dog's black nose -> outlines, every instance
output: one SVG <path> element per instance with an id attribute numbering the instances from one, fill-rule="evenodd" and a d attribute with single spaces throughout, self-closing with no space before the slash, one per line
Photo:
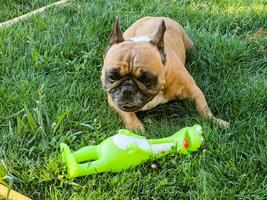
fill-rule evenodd
<path id="1" fill-rule="evenodd" d="M 132 86 L 125 86 L 124 88 L 123 86 L 122 92 L 123 96 L 131 96 L 133 93 L 134 92 Z"/>

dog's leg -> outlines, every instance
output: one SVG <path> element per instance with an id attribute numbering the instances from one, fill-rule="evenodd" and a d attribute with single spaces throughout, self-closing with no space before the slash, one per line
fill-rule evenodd
<path id="1" fill-rule="evenodd" d="M 212 113 L 208 105 L 204 95 L 202 91 L 201 91 L 197 85 L 193 85 L 195 86 L 191 89 L 190 95 L 191 93 L 190 97 L 194 100 L 196 108 L 199 114 L 210 119 L 214 120 L 220 126 L 224 128 L 228 128 L 229 127 L 229 123 L 221 119 L 215 117 Z"/>
<path id="2" fill-rule="evenodd" d="M 144 131 L 144 126 L 138 118 L 134 112 L 125 112 L 119 109 L 114 103 L 109 95 L 108 96 L 108 102 L 109 106 L 113 108 L 120 116 L 123 119 L 125 127 L 130 130 L 139 130 Z"/>

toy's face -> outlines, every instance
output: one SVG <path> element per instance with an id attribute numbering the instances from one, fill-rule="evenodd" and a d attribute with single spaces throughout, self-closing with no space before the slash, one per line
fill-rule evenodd
<path id="1" fill-rule="evenodd" d="M 203 141 L 202 133 L 202 129 L 200 125 L 196 125 L 191 128 L 188 128 L 187 132 L 186 130 L 184 136 L 179 141 L 180 145 L 178 145 L 178 152 L 182 153 L 183 154 L 187 154 L 193 151 L 199 150 L 198 149 Z"/>

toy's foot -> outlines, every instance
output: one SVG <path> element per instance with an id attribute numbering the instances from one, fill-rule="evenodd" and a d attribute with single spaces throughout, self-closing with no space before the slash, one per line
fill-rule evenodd
<path id="1" fill-rule="evenodd" d="M 65 143 L 61 143 L 60 146 L 61 157 L 63 162 L 65 163 L 66 161 L 67 154 L 71 153 L 70 149 L 69 148 Z"/>
<path id="2" fill-rule="evenodd" d="M 65 161 L 67 168 L 67 178 L 69 178 L 69 179 L 77 177 L 77 164 L 75 159 L 71 152 L 71 151 L 68 146 L 64 143 L 62 143 L 60 144 L 61 156 L 64 163 Z"/>

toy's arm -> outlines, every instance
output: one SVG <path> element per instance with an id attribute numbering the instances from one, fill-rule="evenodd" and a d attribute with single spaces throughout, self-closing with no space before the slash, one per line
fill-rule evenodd
<path id="1" fill-rule="evenodd" d="M 152 151 L 154 155 L 157 155 L 164 152 L 169 152 L 175 144 L 175 140 L 171 137 L 173 136 L 157 139 L 151 139 L 147 140 L 145 137 L 138 135 L 137 135 L 126 129 L 120 129 L 118 133 L 123 135 L 130 136 L 131 138 L 131 140 L 135 140 L 135 142 L 129 146 L 128 147 L 128 151 L 132 152 L 139 148 L 141 148 L 144 152 L 145 150 L 149 151 L 153 150 Z M 117 145 L 121 146 L 120 145 L 120 144 L 117 140 Z M 127 144 L 127 141 L 124 141 L 123 144 Z M 121 136 L 118 137 L 122 138 Z M 114 136 L 117 137 L 119 136 Z"/>
<path id="2" fill-rule="evenodd" d="M 170 152 L 175 145 L 175 141 L 171 138 L 173 137 L 164 137 L 166 138 L 154 139 L 150 139 L 149 142 L 151 146 L 152 150 L 154 154 L 154 155 L 158 155 L 162 153 L 166 153 Z"/>

